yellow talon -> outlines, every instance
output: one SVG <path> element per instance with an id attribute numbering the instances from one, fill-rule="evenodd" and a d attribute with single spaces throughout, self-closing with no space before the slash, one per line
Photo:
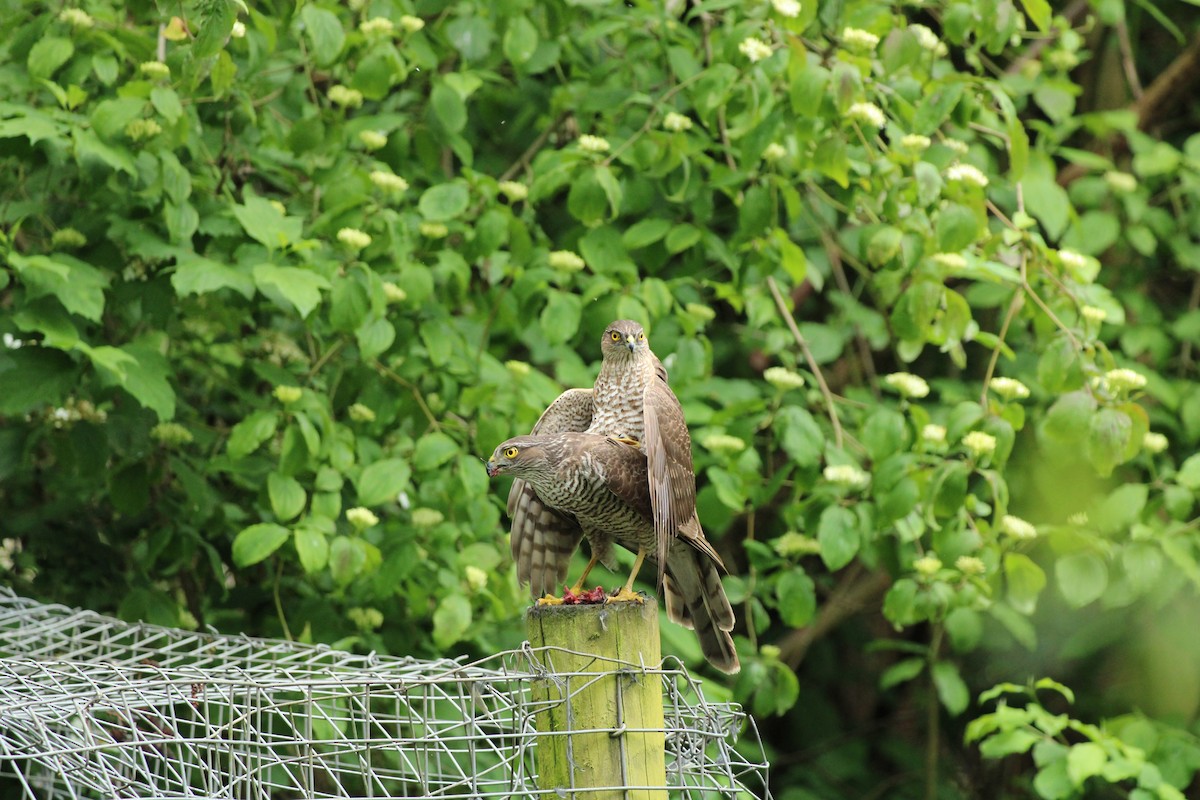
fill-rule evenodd
<path id="1" fill-rule="evenodd" d="M 627 436 L 621 436 L 619 437 L 610 437 L 614 442 L 628 445 L 636 447 L 640 447 L 641 443 L 638 439 Z"/>
<path id="2" fill-rule="evenodd" d="M 564 600 L 549 593 L 547 594 L 537 600 L 535 605 L 542 606 L 550 606 L 563 604 Z"/>
<path id="3" fill-rule="evenodd" d="M 641 604 L 646 602 L 645 598 L 641 593 L 633 591 L 624 587 L 615 594 L 608 597 L 606 602 L 610 603 L 623 602 L 635 602 Z"/>

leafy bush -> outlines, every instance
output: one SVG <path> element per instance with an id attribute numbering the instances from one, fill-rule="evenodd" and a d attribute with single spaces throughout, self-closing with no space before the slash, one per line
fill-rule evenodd
<path id="1" fill-rule="evenodd" d="M 1191 521 L 1200 480 L 1200 394 L 1193 379 L 1200 261 L 1200 142 L 1186 77 L 1165 68 L 1196 21 L 1195 9 L 1101 1 L 1056 15 L 1045 1 L 946 0 L 922 7 L 880 1 L 756 3 L 428 2 L 120 4 L 98 0 L 74 9 L 8 3 L 0 27 L 0 197 L 0 511 L 12 582 L 23 592 L 171 625 L 202 625 L 422 656 L 490 652 L 520 642 L 523 603 L 501 531 L 503 487 L 490 486 L 479 456 L 531 423 L 560 389 L 593 381 L 603 325 L 620 316 L 646 321 L 693 427 L 703 524 L 733 569 L 726 585 L 746 624 L 738 643 L 745 669 L 731 690 L 768 723 L 785 797 L 863 796 L 894 780 L 901 795 L 981 796 L 998 771 L 950 748 L 986 685 L 1049 674 L 1079 689 L 1083 715 L 1105 718 L 1148 702 L 1160 721 L 1195 718 L 1185 694 L 1145 693 L 1138 646 L 1177 666 L 1187 641 L 1120 636 L 1160 610 L 1186 620 L 1200 582 L 1200 537 Z M 1041 746 L 1013 790 L 1068 797 L 1098 775 L 1129 795 L 1186 788 L 1199 764 L 1183 757 L 1159 774 L 1111 772 L 1076 739 Z M 1137 738 L 1040 727 L 1038 736 L 1080 735 L 1131 764 Z M 989 756 L 1027 752 L 986 740 L 994 711 L 965 728 Z M 1133 689 L 1112 694 L 1088 666 L 1119 665 Z M 690 636 L 666 625 L 667 649 L 700 664 Z"/>

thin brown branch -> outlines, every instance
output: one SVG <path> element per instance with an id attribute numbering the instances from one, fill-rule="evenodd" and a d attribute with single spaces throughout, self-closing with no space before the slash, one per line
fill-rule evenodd
<path id="1" fill-rule="evenodd" d="M 380 362 L 376 360 L 373 365 L 377 372 L 410 391 L 433 430 L 440 431 L 442 426 L 430 409 L 418 388 L 413 384 Z"/>
<path id="2" fill-rule="evenodd" d="M 806 340 L 798 328 L 791 312 L 787 307 L 783 297 L 773 276 L 767 276 L 767 283 L 780 313 L 801 350 L 808 365 L 815 377 L 826 402 L 827 410 L 834 430 L 835 444 L 840 450 L 843 446 L 843 434 L 832 393 L 821 371 L 814 358 Z"/>
<path id="3" fill-rule="evenodd" d="M 989 384 L 992 378 L 1011 323 L 1016 313 L 1023 304 L 1024 294 L 1020 291 L 1015 291 L 998 335 L 997 343 L 991 354 L 982 385 L 980 404 L 983 408 L 987 409 Z"/>
<path id="4" fill-rule="evenodd" d="M 808 626 L 791 631 L 780 643 L 780 659 L 794 670 L 802 663 L 810 646 L 863 609 L 876 603 L 891 584 L 892 578 L 884 571 L 863 574 L 864 568 L 857 562 L 842 575 L 838 584 L 820 608 L 813 620 Z"/>
<path id="5" fill-rule="evenodd" d="M 1136 101 L 1140 101 L 1144 93 L 1137 71 L 1136 63 L 1133 52 L 1126 20 L 1123 18 L 1115 25 L 1118 38 L 1122 66 L 1131 92 Z"/>
<path id="6" fill-rule="evenodd" d="M 569 112 L 563 112 L 548 126 L 540 133 L 515 162 L 511 165 L 499 176 L 498 181 L 510 180 L 522 170 L 528 167 L 532 160 L 541 149 L 552 134 L 559 129 L 563 123 L 569 116 Z"/>

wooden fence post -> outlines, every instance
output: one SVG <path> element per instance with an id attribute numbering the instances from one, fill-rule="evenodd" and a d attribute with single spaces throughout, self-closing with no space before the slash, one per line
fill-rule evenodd
<path id="1" fill-rule="evenodd" d="M 626 788 L 631 787 L 665 787 L 665 740 L 661 674 L 642 670 L 658 670 L 661 660 L 657 607 L 651 598 L 642 604 L 629 602 L 598 605 L 533 606 L 527 614 L 527 636 L 533 648 L 563 648 L 538 653 L 551 677 L 534 682 L 533 699 L 540 709 L 534 720 L 538 731 L 537 760 L 539 790 L 555 789 L 567 800 L 667 800 L 666 788 Z M 640 666 L 626 669 L 616 662 L 627 662 Z"/>

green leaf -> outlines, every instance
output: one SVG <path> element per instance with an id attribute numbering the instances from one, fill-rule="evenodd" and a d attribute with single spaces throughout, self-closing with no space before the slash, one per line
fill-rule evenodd
<path id="1" fill-rule="evenodd" d="M 1059 591 L 1071 607 L 1079 608 L 1099 598 L 1108 586 L 1108 571 L 1105 561 L 1099 556 L 1090 552 L 1079 552 L 1058 557 L 1055 563 L 1055 575 Z"/>
<path id="2" fill-rule="evenodd" d="M 537 29 L 527 17 L 521 15 L 509 18 L 502 45 L 505 57 L 513 64 L 519 66 L 529 60 L 537 49 L 539 37 Z"/>
<path id="3" fill-rule="evenodd" d="M 312 47 L 314 57 L 318 66 L 328 66 L 335 62 L 341 51 L 345 40 L 345 33 L 336 14 L 312 4 L 305 4 L 301 10 L 300 17 L 303 23 L 303 29 Z"/>
<path id="4" fill-rule="evenodd" d="M 1182 463 L 1176 476 L 1176 481 L 1185 488 L 1194 491 L 1200 491 L 1200 452 L 1190 456 Z"/>
<path id="5" fill-rule="evenodd" d="M 369 361 L 376 358 L 388 350 L 395 340 L 395 327 L 385 318 L 376 318 L 366 322 L 355 331 L 356 338 L 362 359 Z"/>
<path id="6" fill-rule="evenodd" d="M 175 270 L 169 282 L 181 298 L 191 294 L 207 294 L 223 289 L 232 289 L 249 301 L 254 295 L 254 282 L 251 277 L 229 266 L 195 255 L 183 255 L 175 265 Z"/>
<path id="7" fill-rule="evenodd" d="M 183 113 L 183 108 L 177 94 L 173 89 L 166 87 L 155 87 L 150 94 L 151 102 L 155 109 L 169 122 L 175 122 Z"/>
<path id="8" fill-rule="evenodd" d="M 1090 515 L 1090 523 L 1102 533 L 1111 534 L 1129 530 L 1140 516 L 1148 501 L 1150 488 L 1145 484 L 1130 483 L 1117 487 L 1104 500 L 1098 509 Z"/>
<path id="9" fill-rule="evenodd" d="M 1005 577 L 1007 582 L 1007 596 L 1009 604 L 1020 613 L 1028 615 L 1034 613 L 1039 595 L 1046 583 L 1045 572 L 1025 554 L 1009 552 L 1004 556 Z"/>
<path id="10" fill-rule="evenodd" d="M 193 56 L 198 59 L 205 59 L 214 55 L 223 47 L 230 36 L 237 14 L 238 7 L 235 0 L 209 0 L 201 5 L 204 12 L 199 31 L 193 44 Z M 312 6 L 308 6 L 303 10 L 307 11 Z"/>
<path id="11" fill-rule="evenodd" d="M 325 534 L 313 527 L 302 525 L 294 531 L 294 544 L 301 564 L 306 573 L 311 575 L 323 569 L 328 562 L 330 549 L 328 539 Z"/>
<path id="12" fill-rule="evenodd" d="M 1064 444 L 1073 444 L 1081 442 L 1087 435 L 1096 412 L 1097 404 L 1093 396 L 1087 392 L 1081 390 L 1060 396 L 1051 407 L 1047 413 L 1042 429 L 1046 435 Z"/>
<path id="13" fill-rule="evenodd" d="M 495 35 L 490 20 L 480 16 L 458 16 L 444 28 L 448 39 L 467 61 L 479 61 L 485 59 L 490 52 Z"/>
<path id="14" fill-rule="evenodd" d="M 885 408 L 879 408 L 868 417 L 862 432 L 862 441 L 872 459 L 878 461 L 901 450 L 907 431 L 905 419 L 899 412 Z"/>
<path id="15" fill-rule="evenodd" d="M 1108 760 L 1108 756 L 1102 746 L 1093 742 L 1084 742 L 1072 746 L 1067 756 L 1067 774 L 1073 784 L 1077 787 L 1081 787 L 1088 778 L 1100 774 Z"/>
<path id="16" fill-rule="evenodd" d="M 315 272 L 297 267 L 283 267 L 267 263 L 254 266 L 253 273 L 257 288 L 283 308 L 288 309 L 293 308 L 305 319 L 321 302 L 322 297 L 321 290 L 330 288 L 329 281 Z"/>
<path id="17" fill-rule="evenodd" d="M 553 291 L 549 295 L 547 303 L 540 316 L 540 322 L 543 333 L 548 342 L 552 344 L 563 344 L 575 336 L 580 324 L 582 309 L 582 300 L 577 294 L 557 291 Z"/>
<path id="18" fill-rule="evenodd" d="M 24 347 L 18 350 L 0 351 L 0 414 L 21 415 L 47 405 L 60 406 L 70 390 L 76 385 L 80 369 L 78 365 L 62 352 L 50 348 L 38 347 Z"/>
<path id="19" fill-rule="evenodd" d="M 897 662 L 886 669 L 880 677 L 879 685 L 881 689 L 887 690 L 907 682 L 917 677 L 923 672 L 927 662 L 925 658 L 908 658 Z"/>
<path id="20" fill-rule="evenodd" d="M 462 97 L 455 91 L 444 83 L 439 83 L 433 89 L 430 96 L 430 103 L 435 115 L 440 123 L 449 133 L 459 133 L 465 128 L 467 120 L 467 109 Z"/>
<path id="21" fill-rule="evenodd" d="M 70 40 L 63 37 L 47 36 L 41 39 L 30 48 L 27 60 L 27 67 L 29 75 L 33 80 L 48 79 L 74 55 L 74 46 Z"/>
<path id="22" fill-rule="evenodd" d="M 1098 474 L 1105 478 L 1111 474 L 1116 465 L 1125 461 L 1134 424 L 1128 415 L 1118 410 L 1106 408 L 1096 413 L 1090 420 L 1086 446 L 1088 457 Z"/>
<path id="23" fill-rule="evenodd" d="M 363 469 L 355 483 L 358 504 L 368 507 L 375 506 L 387 502 L 395 501 L 400 492 L 408 486 L 412 471 L 408 461 L 396 458 L 374 462 Z"/>
<path id="24" fill-rule="evenodd" d="M 701 232 L 699 228 L 688 223 L 683 223 L 673 227 L 666 237 L 665 244 L 667 251 L 674 255 L 690 248 L 700 240 Z"/>
<path id="25" fill-rule="evenodd" d="M 871 237 L 867 245 L 866 254 L 868 262 L 877 267 L 882 266 L 893 259 L 900 251 L 903 238 L 902 230 L 892 226 L 886 225 L 879 228 Z"/>
<path id="26" fill-rule="evenodd" d="M 1038 29 L 1044 33 L 1049 30 L 1052 12 L 1048 0 L 1021 0 L 1026 13 Z"/>
<path id="27" fill-rule="evenodd" d="M 818 525 L 818 541 L 820 545 L 820 554 L 828 569 L 835 571 L 848 564 L 857 553 L 860 546 L 860 535 L 857 516 L 849 509 L 834 505 L 826 508 L 821 514 Z"/>
<path id="28" fill-rule="evenodd" d="M 669 220 L 658 218 L 649 218 L 640 221 L 629 227 L 622 236 L 622 244 L 630 250 L 642 248 L 662 239 L 671 228 L 672 224 Z"/>
<path id="29" fill-rule="evenodd" d="M 367 556 L 364 547 L 366 543 L 344 536 L 336 536 L 330 544 L 329 563 L 332 577 L 337 584 L 345 586 L 361 575 L 367 564 Z"/>
<path id="30" fill-rule="evenodd" d="M 609 197 L 599 180 L 596 169 L 588 169 L 573 182 L 568 193 L 567 204 L 568 212 L 587 227 L 593 227 L 607 220 L 610 207 Z"/>
<path id="31" fill-rule="evenodd" d="M 303 220 L 299 217 L 287 216 L 274 205 L 261 197 L 249 196 L 243 205 L 235 204 L 231 208 L 247 234 L 271 250 L 284 248 L 299 241 L 303 231 Z"/>
<path id="32" fill-rule="evenodd" d="M 953 717 L 960 714 L 966 709 L 969 702 L 969 691 L 961 676 L 957 665 L 951 662 L 939 661 L 932 666 L 932 679 L 939 698 L 942 704 Z"/>
<path id="33" fill-rule="evenodd" d="M 439 603 L 433 615 L 433 640 L 436 647 L 446 649 L 463 638 L 472 621 L 472 610 L 469 601 L 463 594 L 455 593 L 444 597 Z"/>
<path id="34" fill-rule="evenodd" d="M 68 311 L 96 322 L 100 321 L 105 305 L 104 289 L 109 285 L 109 276 L 91 265 L 65 254 L 25 256 L 12 252 L 8 257 L 9 263 L 14 267 L 21 282 L 25 285 L 30 298 L 49 296 L 56 298 Z"/>
<path id="35" fill-rule="evenodd" d="M 459 445 L 455 440 L 441 432 L 431 432 L 422 437 L 417 443 L 413 458 L 413 465 L 418 471 L 427 472 L 442 466 L 459 452 Z"/>
<path id="36" fill-rule="evenodd" d="M 959 81 L 945 83 L 931 91 L 925 93 L 924 98 L 918 106 L 914 117 L 912 134 L 932 135 L 949 116 L 964 94 L 965 84 Z"/>
<path id="37" fill-rule="evenodd" d="M 798 285 L 806 279 L 807 273 L 807 258 L 802 248 L 793 242 L 787 232 L 781 228 L 775 228 L 773 233 L 780 252 L 780 264 L 793 282 Z"/>
<path id="38" fill-rule="evenodd" d="M 469 203 L 469 193 L 466 184 L 458 180 L 433 186 L 423 192 L 418 204 L 418 209 L 426 220 L 435 221 L 449 221 L 463 214 L 467 210 Z"/>
<path id="39" fill-rule="evenodd" d="M 817 605 L 814 582 L 803 570 L 797 567 L 783 574 L 776 586 L 776 596 L 781 618 L 786 625 L 797 628 L 807 626 L 814 617 Z"/>
<path id="40" fill-rule="evenodd" d="M 227 452 L 234 459 L 241 459 L 253 452 L 264 442 L 275 434 L 279 420 L 276 411 L 260 410 L 254 412 L 233 427 L 226 445 Z"/>
<path id="41" fill-rule="evenodd" d="M 305 491 L 298 481 L 291 477 L 272 472 L 268 476 L 268 493 L 273 513 L 279 521 L 284 522 L 295 518 L 302 512 L 307 501 L 307 496 Z"/>
<path id="42" fill-rule="evenodd" d="M 173 419 L 176 408 L 176 396 L 170 381 L 173 372 L 172 367 L 155 342 L 151 340 L 140 340 L 121 347 L 121 351 L 132 358 L 123 365 L 122 387 L 143 406 L 154 411 L 161 421 Z"/>
<path id="43" fill-rule="evenodd" d="M 232 545 L 232 556 L 234 564 L 240 567 L 247 567 L 262 561 L 271 555 L 289 539 L 289 530 L 275 523 L 259 523 L 245 528 L 237 534 Z"/>
<path id="44" fill-rule="evenodd" d="M 1009 755 L 1027 752 L 1040 738 L 1032 733 L 1022 729 L 1011 729 L 999 732 L 980 743 L 979 748 L 981 755 L 990 759 L 998 759 Z"/>
<path id="45" fill-rule="evenodd" d="M 957 204 L 949 204 L 941 210 L 936 223 L 936 232 L 939 250 L 946 253 L 954 253 L 965 249 L 975 242 L 981 231 L 980 220 L 973 210 L 965 206 Z"/>
<path id="46" fill-rule="evenodd" d="M 781 409 L 776 417 L 775 429 L 781 446 L 793 462 L 803 467 L 812 467 L 818 464 L 824 451 L 825 439 L 823 432 L 811 414 L 805 409 L 795 405 L 787 405 Z"/>

